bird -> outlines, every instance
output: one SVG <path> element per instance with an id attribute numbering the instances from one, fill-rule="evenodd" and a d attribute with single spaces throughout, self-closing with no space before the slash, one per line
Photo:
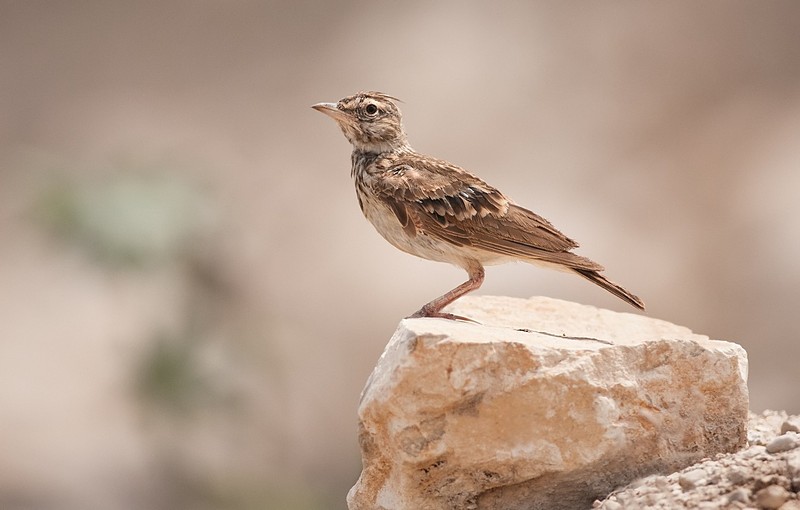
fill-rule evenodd
<path id="1" fill-rule="evenodd" d="M 390 244 L 407 253 L 429 260 L 449 263 L 464 269 L 469 280 L 424 305 L 408 318 L 439 318 L 475 322 L 468 318 L 442 311 L 446 306 L 482 285 L 485 277 L 484 266 L 516 261 L 521 261 L 577 274 L 641 310 L 645 308 L 643 300 L 602 275 L 603 266 L 571 251 L 579 245 L 541 216 L 519 205 L 480 178 L 455 164 L 417 152 L 409 144 L 396 97 L 381 92 L 367 91 L 345 97 L 336 103 L 318 103 L 311 107 L 335 120 L 352 147 L 351 170 L 359 205 L 365 217 Z"/>

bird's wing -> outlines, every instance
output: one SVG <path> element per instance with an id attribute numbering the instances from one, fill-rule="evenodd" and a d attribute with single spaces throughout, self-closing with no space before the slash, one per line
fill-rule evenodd
<path id="1" fill-rule="evenodd" d="M 421 231 L 427 235 L 461 246 L 467 246 L 514 257 L 541 260 L 580 269 L 602 270 L 601 266 L 588 259 L 568 252 L 578 244 L 560 232 L 549 222 L 540 216 L 511 202 L 500 192 L 477 177 L 456 166 L 441 160 L 416 155 L 406 158 L 399 158 L 372 182 L 373 189 L 387 201 L 409 236 Z"/>
<path id="2" fill-rule="evenodd" d="M 460 168 L 441 160 L 416 155 L 412 157 L 405 156 L 392 160 L 380 177 L 374 181 L 375 191 L 384 197 L 391 198 L 401 203 L 418 205 L 430 214 L 440 216 L 443 223 L 448 218 L 454 220 L 464 220 L 477 215 L 482 217 L 491 214 L 501 214 L 507 211 L 509 202 L 500 192 L 483 181 Z"/>

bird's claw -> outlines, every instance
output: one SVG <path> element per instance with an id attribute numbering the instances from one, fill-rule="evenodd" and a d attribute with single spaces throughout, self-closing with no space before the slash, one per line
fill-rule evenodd
<path id="1" fill-rule="evenodd" d="M 454 314 L 441 312 L 437 312 L 427 311 L 422 309 L 407 317 L 408 318 L 440 318 L 450 320 L 454 320 L 467 322 L 480 325 L 481 323 L 472 319 L 462 316 Z"/>

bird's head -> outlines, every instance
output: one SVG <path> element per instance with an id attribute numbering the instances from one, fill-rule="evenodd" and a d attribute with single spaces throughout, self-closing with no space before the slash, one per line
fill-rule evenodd
<path id="1" fill-rule="evenodd" d="M 396 98 L 379 92 L 362 92 L 343 98 L 337 103 L 319 103 L 311 107 L 333 118 L 339 125 L 348 140 L 356 150 L 378 153 L 392 150 L 408 145 L 407 139 L 402 127 L 401 114 L 395 103 Z"/>

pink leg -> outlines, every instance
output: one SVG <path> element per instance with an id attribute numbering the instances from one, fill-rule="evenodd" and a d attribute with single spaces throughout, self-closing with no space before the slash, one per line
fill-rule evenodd
<path id="1" fill-rule="evenodd" d="M 440 312 L 442 309 L 457 299 L 468 293 L 477 289 L 482 285 L 484 278 L 484 270 L 481 265 L 477 264 L 475 266 L 467 269 L 469 279 L 465 282 L 441 296 L 424 305 L 422 308 L 407 318 L 420 318 L 424 317 L 441 318 L 453 320 L 461 320 L 471 322 L 476 322 L 468 318 L 452 314 Z"/>

